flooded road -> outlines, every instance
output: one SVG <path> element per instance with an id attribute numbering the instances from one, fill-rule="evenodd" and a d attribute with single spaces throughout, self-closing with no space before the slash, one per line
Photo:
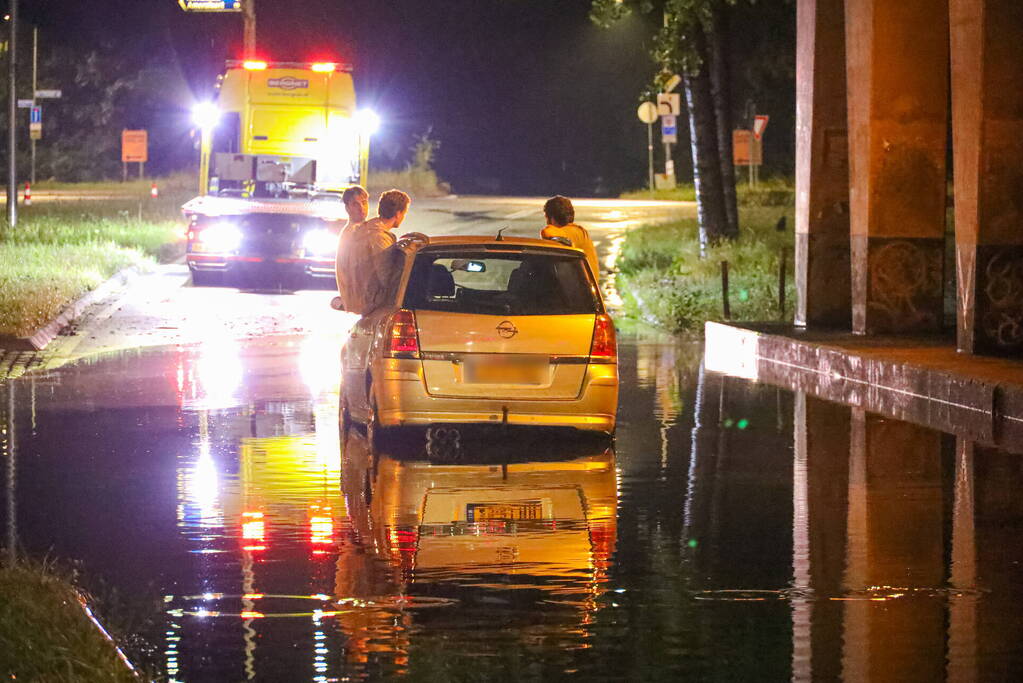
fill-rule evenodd
<path id="1" fill-rule="evenodd" d="M 620 345 L 622 395 L 615 443 L 517 431 L 409 436 L 373 453 L 360 432 L 338 433 L 338 330 L 315 333 L 110 353 L 0 385 L 3 397 L 2 541 L 31 555 L 77 562 L 85 584 L 122 595 L 150 648 L 134 650 L 168 680 L 344 680 L 404 676 L 411 680 L 667 680 L 676 678 L 766 680 L 1019 680 L 1023 674 L 1023 458 L 948 434 L 773 387 L 703 371 L 700 345 L 623 335 Z"/>

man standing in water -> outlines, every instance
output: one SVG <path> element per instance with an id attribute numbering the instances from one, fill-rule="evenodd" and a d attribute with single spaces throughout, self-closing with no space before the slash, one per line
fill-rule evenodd
<path id="1" fill-rule="evenodd" d="M 351 237 L 342 234 L 343 249 L 339 249 L 337 261 L 337 272 L 342 273 L 345 289 L 342 293 L 344 310 L 365 316 L 386 302 L 388 295 L 393 292 L 395 277 L 399 272 L 395 258 L 400 255 L 393 248 L 397 240 L 390 231 L 400 226 L 407 214 L 411 201 L 406 193 L 393 189 L 381 194 L 378 204 L 378 216 L 365 222 L 349 231 Z"/>
<path id="2" fill-rule="evenodd" d="M 547 224 L 541 231 L 541 237 L 545 239 L 561 238 L 569 240 L 571 246 L 581 249 L 584 253 L 595 280 L 599 280 L 599 263 L 593 243 L 586 229 L 574 223 L 575 215 L 574 208 L 570 199 L 561 195 L 557 195 L 549 199 L 544 206 L 544 212 Z"/>
<path id="3" fill-rule="evenodd" d="M 351 238 L 355 231 L 367 218 L 369 209 L 369 196 L 367 191 L 358 185 L 347 188 L 341 197 L 348 216 L 348 221 L 340 231 L 335 263 L 335 272 L 337 286 L 342 305 L 346 305 L 346 297 L 350 287 L 347 273 L 342 265 L 344 259 L 343 255 L 347 250 L 351 242 Z"/>

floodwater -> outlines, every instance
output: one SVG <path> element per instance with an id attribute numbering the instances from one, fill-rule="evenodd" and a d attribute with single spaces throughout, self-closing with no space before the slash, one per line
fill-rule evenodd
<path id="1" fill-rule="evenodd" d="M 702 371 L 700 346 L 633 337 L 621 340 L 622 399 L 615 443 L 516 431 L 408 437 L 375 454 L 358 431 L 342 436 L 337 429 L 337 337 L 308 336 L 118 353 L 0 385 L 3 396 L 2 547 L 76 564 L 86 585 L 119 603 L 143 638 L 127 648 L 152 671 L 170 680 L 529 680 L 575 678 L 583 680 L 1021 680 L 1023 672 L 1023 458 L 958 437 L 761 384 Z"/>

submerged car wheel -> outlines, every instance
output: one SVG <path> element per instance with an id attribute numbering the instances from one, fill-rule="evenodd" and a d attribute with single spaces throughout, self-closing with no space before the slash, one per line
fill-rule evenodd
<path id="1" fill-rule="evenodd" d="M 369 411 L 366 422 L 366 428 L 367 440 L 371 448 L 375 451 L 381 448 L 385 431 L 379 421 L 378 409 L 376 399 L 371 386 L 370 391 Z"/>

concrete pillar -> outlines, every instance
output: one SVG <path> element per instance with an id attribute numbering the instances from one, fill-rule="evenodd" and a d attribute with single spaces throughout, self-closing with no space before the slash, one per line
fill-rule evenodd
<path id="1" fill-rule="evenodd" d="M 795 239 L 797 296 L 796 325 L 849 328 L 851 321 L 849 234 L 849 175 L 846 101 L 844 0 L 798 0 L 797 10 L 796 197 Z"/>
<path id="2" fill-rule="evenodd" d="M 943 276 L 946 193 L 946 149 L 948 102 L 948 0 L 846 0 L 846 29 L 848 112 L 850 143 L 850 216 L 852 279 L 852 331 L 861 334 L 939 331 L 943 321 Z"/>
<path id="3" fill-rule="evenodd" d="M 960 352 L 1023 356 L 1023 89 L 1023 4 L 1018 0 L 950 0 L 951 23 L 956 241 L 956 257 L 958 280 L 957 307 L 957 344 Z"/>
<path id="4" fill-rule="evenodd" d="M 946 610 L 941 601 L 914 598 L 914 589 L 936 589 L 946 584 L 945 540 L 946 519 L 942 470 L 942 438 L 937 431 L 853 409 L 850 434 L 848 545 L 844 583 L 848 595 L 871 598 L 845 601 L 842 679 L 849 680 L 894 681 L 942 681 L 945 672 Z"/>

